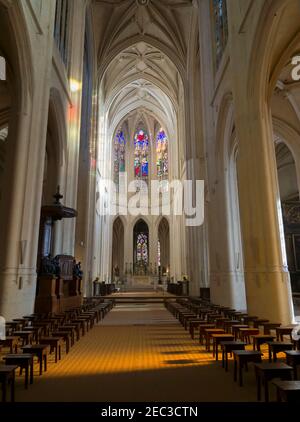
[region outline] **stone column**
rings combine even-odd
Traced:
[[[155,224],[153,218],[149,227],[149,253],[150,251],[149,258],[149,265],[152,264],[152,271],[153,271],[155,267],[155,263],[157,267],[158,251],[158,228]]]
[[[280,231],[280,201],[276,179],[276,160],[274,152],[274,143],[271,122],[266,109],[263,117],[259,109],[250,109],[245,108],[245,114],[237,116],[236,123],[240,144],[238,165],[239,171],[239,183],[241,222],[243,237],[246,290],[248,313],[264,317],[276,322],[291,323],[293,315],[290,281],[281,242],[284,242],[283,227]],[[240,104],[237,109],[241,110]],[[248,118],[249,112],[252,117]]]
[[[238,172],[241,223],[244,254],[245,279],[248,314],[266,318],[273,322],[291,323],[293,319],[293,310],[289,274],[286,267],[282,244],[284,243],[283,231],[281,227],[280,201],[277,180],[276,161],[270,107],[267,98],[263,98],[264,91],[260,92],[257,88],[250,92],[249,85],[253,63],[251,37],[252,25],[247,34],[247,48],[245,48],[245,35],[240,30],[240,16],[233,3],[229,2],[230,39],[229,41],[232,71],[235,75],[232,79],[236,129],[239,143]]]
[[[9,9],[8,13],[13,23],[12,28],[19,28],[16,32],[16,51],[19,55],[20,67],[15,69],[16,75],[15,87],[19,100],[16,108],[12,108],[8,139],[10,150],[7,157],[9,165],[9,169],[5,176],[7,183],[3,198],[6,204],[1,211],[0,219],[1,223],[0,231],[2,244],[0,259],[0,313],[7,319],[19,317],[33,312],[34,308],[36,285],[36,267],[41,204],[48,109],[49,99],[49,83],[51,69],[55,4],[43,0],[41,4],[40,27],[41,32],[37,37],[37,30],[30,17],[23,19],[19,9],[24,6],[25,17],[29,13],[26,4],[22,5],[18,2],[14,2]],[[30,46],[31,55],[26,53],[26,60],[21,52],[27,52]],[[32,78],[30,85],[28,75],[30,74]],[[19,37],[18,33],[29,35]]]
[[[85,24],[86,4],[79,0],[72,0],[72,6],[71,21],[72,21],[70,41],[71,51],[69,67],[71,98],[72,104],[69,111],[68,155],[67,160],[66,182],[64,196],[64,201],[67,206],[74,208],[77,206],[77,195],[78,171],[80,144],[81,122],[82,83],[83,75],[84,40],[85,32]],[[63,251],[74,256],[75,244],[75,231],[76,219],[67,219],[63,221]]]

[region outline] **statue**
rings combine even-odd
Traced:
[[[117,264],[114,268],[114,273],[115,277],[119,277],[120,275],[120,271],[118,266]]]
[[[60,277],[61,273],[61,269],[58,256],[56,256],[53,260],[53,264],[55,268],[55,275],[58,277]]]
[[[52,257],[50,253],[48,256],[44,256],[42,259],[41,264],[41,268],[40,273],[46,275],[50,275],[59,276],[60,272],[60,270],[57,259]]]
[[[74,277],[82,278],[83,276],[83,272],[81,268],[81,262],[76,263],[76,262],[75,258],[73,262],[74,262],[73,273]]]

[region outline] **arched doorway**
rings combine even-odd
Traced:
[[[168,277],[170,272],[170,267],[169,269],[170,261],[170,235],[169,224],[166,218],[163,218],[160,223],[158,229],[158,266],[159,278],[161,281],[161,277]]]
[[[296,164],[292,153],[288,146],[280,139],[277,140],[275,148],[280,199],[282,212],[284,236],[283,248],[285,248],[286,264],[290,273],[292,293],[300,293],[300,211],[299,190],[297,178]]]
[[[149,228],[147,224],[144,220],[140,219],[135,225],[133,231],[133,237],[134,241],[133,248],[134,257],[133,255],[134,269],[134,275],[145,275],[148,273],[149,263]]]
[[[124,226],[122,221],[120,217],[119,217],[114,221],[113,228],[112,254],[112,281],[115,282],[122,281],[124,273]]]

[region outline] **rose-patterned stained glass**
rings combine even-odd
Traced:
[[[141,263],[148,264],[148,238],[146,234],[142,233],[141,233],[137,235],[136,254],[136,261],[137,263]]]
[[[125,164],[126,142],[124,132],[119,130],[116,135],[114,145],[114,180],[117,186],[119,185],[119,176],[121,172],[125,172]]]
[[[168,139],[164,130],[162,129],[161,128],[157,135],[156,145],[157,161],[157,174],[159,181],[168,177]]]
[[[134,140],[134,169],[135,179],[147,181],[149,173],[149,163],[148,159],[149,149],[149,138],[145,130],[139,130],[136,134]]]
[[[213,0],[213,9],[214,25],[215,39],[216,61],[216,67],[218,68],[225,48],[227,43],[228,37],[228,28],[227,11],[227,7],[226,0]]]

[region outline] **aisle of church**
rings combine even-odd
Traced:
[[[3,392],[3,401],[14,400],[14,377],[23,367],[23,375],[16,378],[16,402],[118,402],[257,401],[255,375],[288,377],[299,378],[297,367],[300,357],[300,0],[0,0],[0,384],[13,388]],[[226,337],[235,343],[221,346],[247,349],[234,355],[240,372],[246,359],[261,360],[256,343],[263,341],[264,364],[273,350],[283,352],[275,366],[250,367],[241,389],[233,379],[233,363],[231,357],[229,373],[176,320],[206,336],[208,351],[210,334],[214,345]],[[56,364],[51,353],[47,372],[40,377],[37,362],[34,366],[34,383],[25,389],[34,356],[43,359],[51,348],[66,344],[62,359]],[[277,387],[300,394],[297,382]],[[276,400],[275,387],[270,378],[271,400]]]
[[[77,343],[59,364],[50,363],[48,372],[41,377],[36,376],[34,383],[26,392],[18,380],[16,392],[17,401],[50,401],[68,402],[83,401],[108,402],[129,401],[255,401],[255,385],[253,376],[246,376],[246,387],[241,388],[234,382],[232,368],[227,374],[221,368],[221,363],[216,364],[211,355],[200,350],[197,340],[192,341],[189,335],[161,304],[140,305],[126,304],[115,307],[104,320]]]

